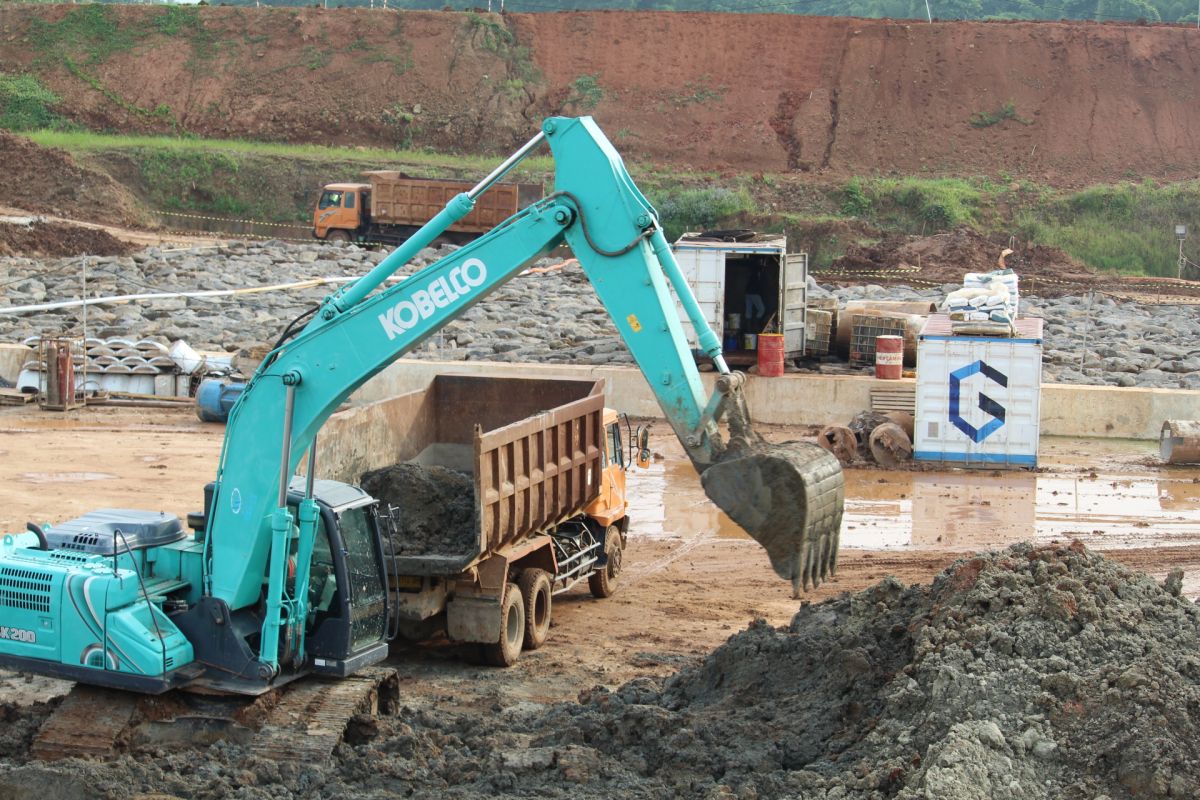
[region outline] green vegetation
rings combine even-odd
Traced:
[[[778,0],[763,2],[735,3],[728,0],[507,0],[506,11],[519,13],[606,9],[613,10],[663,10],[741,13],[786,13],[825,16],[926,19],[925,0],[808,0],[801,2]],[[1196,4],[1190,0],[929,0],[929,9],[934,19],[1043,19],[1135,20],[1196,23]],[[479,3],[438,0],[389,0],[389,8],[439,10],[447,7],[459,9],[476,7]],[[263,0],[273,6],[312,6],[311,0]],[[371,0],[338,0],[338,6],[368,6]],[[255,0],[221,0],[231,5],[253,5]]]
[[[541,77],[533,63],[531,51],[528,47],[519,44],[514,34],[503,24],[489,15],[468,11],[466,15],[466,29],[472,42],[502,59],[508,66],[510,79],[518,80],[525,84],[538,82]]]
[[[687,230],[711,229],[723,224],[734,222],[740,216],[756,213],[756,204],[747,190],[721,187],[688,188],[671,187],[648,191],[649,198],[659,212],[663,228],[668,240],[673,240]]]
[[[853,177],[841,191],[841,210],[845,215],[864,219],[882,227],[913,233],[927,233],[950,229],[966,224],[976,224],[989,184],[952,178],[932,179],[911,178],[862,180]]]
[[[59,102],[59,97],[42,85],[35,76],[27,74],[11,75],[0,73],[0,128],[15,131],[29,131],[44,128],[68,128],[72,125],[61,118],[52,108]]]
[[[235,181],[239,168],[239,162],[225,153],[194,150],[186,151],[142,150],[133,154],[156,207],[168,210],[197,210],[231,214],[243,214],[247,212],[247,206],[222,189],[221,183]]]
[[[572,106],[582,112],[586,112],[595,108],[604,99],[604,92],[598,82],[598,75],[585,74],[577,77],[571,84],[571,92],[566,103],[568,106]]]
[[[1186,223],[1191,231],[1200,230],[1200,181],[1194,180],[1160,186],[1150,182],[1095,186],[1079,192],[1051,199],[1018,214],[1015,221],[1020,236],[1039,243],[1060,247],[1091,266],[1132,274],[1171,276],[1176,275],[1178,250],[1173,234],[1173,224]]]
[[[669,240],[688,230],[721,227],[746,227],[769,231],[785,231],[811,253],[815,265],[825,266],[853,243],[869,243],[891,233],[936,233],[967,224],[987,234],[1014,235],[1033,243],[1059,247],[1092,267],[1133,274],[1174,275],[1177,250],[1171,226],[1180,222],[1200,231],[1200,180],[1163,185],[1148,182],[1095,186],[1079,192],[1064,192],[1001,175],[996,179],[855,177],[838,186],[813,185],[811,178],[781,174],[737,178],[629,163],[632,173],[659,211]],[[138,174],[142,185],[134,189],[160,209],[228,214],[257,220],[305,223],[310,215],[316,186],[336,180],[357,180],[364,168],[398,168],[416,176],[470,179],[486,174],[498,163],[499,156],[464,156],[403,149],[349,148],[180,137],[116,136],[79,131],[41,130],[28,134],[38,144],[65,149],[104,164],[123,163],[122,174]],[[548,156],[535,156],[520,164],[511,179],[529,182],[547,181],[554,167]],[[390,110],[399,131],[419,117],[402,106]],[[17,81],[37,97],[39,86],[18,80],[0,81],[0,94]]]
[[[108,5],[93,4],[73,7],[58,22],[49,22],[41,17],[35,17],[30,24],[28,36],[42,64],[52,66],[59,62],[76,64],[82,66],[96,66],[117,53],[128,51],[144,38],[146,31],[129,26],[122,26],[117,13]]]
[[[1008,102],[995,112],[975,112],[968,121],[972,127],[981,128],[991,127],[1010,119],[1025,125],[1032,125],[1032,121],[1021,118],[1017,114],[1014,103]]]
[[[332,56],[331,51],[310,45],[305,47],[302,56],[304,65],[310,70],[318,70],[323,68],[331,62]]]
[[[711,79],[709,75],[705,75],[695,82],[685,82],[682,93],[672,97],[673,104],[677,107],[682,107],[691,104],[705,104],[711,101],[720,101],[723,97],[726,90],[724,86],[713,89],[707,85]]]
[[[222,153],[234,156],[274,156],[294,160],[332,163],[347,162],[392,168],[403,168],[415,175],[426,174],[430,177],[483,176],[498,164],[497,156],[443,154],[417,150],[357,147],[334,147],[312,144],[297,144],[225,139],[204,139],[188,136],[181,137],[107,134],[84,131],[64,131],[42,130],[29,133],[29,138],[42,146],[55,147],[78,153],[143,149],[173,153],[186,152],[203,152]],[[553,169],[550,156],[531,156],[515,169],[513,175],[523,180],[537,180]]]

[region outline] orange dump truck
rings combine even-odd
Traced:
[[[626,474],[632,460],[644,466],[649,456],[644,430],[634,431],[604,404],[604,381],[437,375],[426,388],[337,412],[325,425],[318,440],[317,475],[359,484],[382,502],[384,529],[395,539],[415,517],[456,528],[443,539],[410,550],[402,537],[392,553],[386,553],[394,621],[403,636],[420,640],[444,632],[453,640],[480,643],[489,663],[508,666],[525,650],[541,646],[549,632],[553,597],[585,581],[594,597],[604,598],[615,592],[628,528]],[[437,479],[453,472],[453,493],[429,480],[390,497],[378,488],[395,469],[425,471]],[[460,506],[454,515],[436,517],[437,507]]]
[[[472,188],[473,184],[463,181],[412,178],[398,171],[381,170],[364,172],[370,183],[335,183],[324,186],[314,211],[313,236],[321,241],[398,245],[443,209],[453,197]],[[492,229],[520,209],[542,197],[542,187],[537,184],[501,184],[495,185],[480,197],[473,211],[446,231],[441,238],[460,245]]]

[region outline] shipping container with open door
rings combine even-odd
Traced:
[[[806,346],[807,276],[807,253],[790,253],[785,256],[785,271],[782,296],[780,304],[784,310],[779,330],[784,336],[785,353],[790,357],[795,357],[803,354]]]
[[[784,333],[786,358],[803,356],[805,319],[806,254],[788,255],[785,236],[746,231],[710,231],[702,233],[686,233],[673,245],[676,259],[707,320],[722,341],[725,359],[733,367],[748,367],[757,361],[757,336],[765,332]],[[699,355],[696,335],[676,299],[687,341]]]

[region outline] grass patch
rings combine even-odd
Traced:
[[[711,229],[733,222],[741,215],[756,213],[756,205],[749,193],[743,188],[706,187],[702,188],[668,188],[648,191],[648,197],[659,212],[661,222],[668,240],[673,241],[686,231]]]
[[[57,95],[42,85],[35,76],[29,74],[11,75],[0,73],[0,128],[15,131],[28,131],[43,128],[68,128],[73,125],[58,115],[54,110],[60,99]]]
[[[26,134],[40,145],[59,148],[74,152],[125,150],[139,148],[178,152],[206,152],[268,156],[315,161],[364,163],[379,168],[404,165],[424,168],[448,177],[453,174],[484,176],[503,159],[497,156],[444,154],[418,150],[401,150],[382,148],[333,147],[311,144],[294,144],[241,140],[207,139],[192,137],[105,134],[83,131],[39,130]],[[536,180],[553,171],[553,162],[550,156],[531,156],[513,171],[516,176]]]
[[[121,26],[117,13],[108,5],[90,4],[71,8],[58,22],[48,22],[41,18],[33,18],[27,36],[44,63],[69,60],[85,66],[93,66],[101,63],[116,53],[128,51],[145,38],[147,31],[131,26]]]
[[[994,112],[975,112],[968,121],[972,127],[979,128],[991,127],[1010,119],[1024,125],[1029,125],[1033,124],[1032,120],[1023,119],[1017,115],[1014,103],[1010,101],[1004,104],[1001,108]]]
[[[1177,272],[1178,244],[1172,228],[1178,223],[1187,224],[1190,231],[1200,230],[1200,181],[1193,180],[1161,186],[1150,182],[1094,186],[1078,192],[1051,198],[1017,215],[1016,223],[1021,236],[1037,243],[1059,247],[1094,268],[1135,275],[1175,276]]]
[[[702,75],[698,81],[685,83],[681,94],[676,95],[671,98],[672,103],[677,107],[682,107],[693,104],[703,105],[712,102],[719,102],[724,96],[726,89],[723,85],[712,89],[707,83],[712,79],[707,75]]]
[[[911,178],[862,179],[853,178],[839,191],[843,214],[868,220],[882,227],[896,229],[911,233],[934,232],[978,223],[980,211],[989,195],[999,190],[988,183],[951,178],[933,179]]]
[[[598,81],[598,75],[585,74],[577,77],[571,84],[571,92],[565,104],[571,106],[581,112],[592,111],[604,98],[604,92]]]

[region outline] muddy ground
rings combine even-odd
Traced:
[[[0,796],[127,797],[149,791],[184,797],[491,796],[764,797],[917,797],[915,785],[945,789],[931,797],[1166,797],[1196,775],[1189,743],[1172,737],[1193,725],[1185,702],[1157,703],[1154,697],[1190,698],[1193,613],[1159,585],[1173,567],[1200,571],[1200,508],[1191,471],[1155,467],[1150,444],[1047,442],[1043,473],[1013,476],[848,471],[847,517],[838,576],[808,597],[835,604],[799,607],[755,545],[708,504],[678,445],[662,425],[651,442],[656,458],[649,469],[631,476],[633,524],[619,594],[602,602],[580,590],[556,597],[551,641],[507,671],[473,666],[464,650],[448,644],[395,649],[392,662],[402,675],[402,711],[336,751],[333,766],[289,771],[222,745],[197,754],[141,754],[106,766],[77,762],[47,767],[28,763],[27,744],[56,685],[8,677],[0,755]],[[97,408],[64,416],[28,409],[0,409],[0,530],[19,530],[26,519],[59,520],[102,506],[154,508],[181,514],[198,507],[204,476],[214,473],[223,427],[200,424],[188,411]],[[1067,542],[1073,532],[1090,534],[1089,545],[1154,576],[1152,583],[1073,551],[1013,552],[1004,559],[964,567],[924,589],[957,558],[1018,539]],[[1018,664],[996,631],[1037,647]],[[1120,656],[1099,664],[1093,625]],[[1137,632],[1154,623],[1171,631],[1169,643]],[[937,710],[950,701],[963,711],[950,725]],[[836,600],[842,593],[866,590],[890,576],[896,578],[857,598]],[[1101,603],[1082,587],[1110,585]],[[1030,522],[998,529],[995,518]],[[776,438],[791,438],[806,431],[771,431]],[[1090,794],[1068,792],[1076,779]],[[1185,574],[1184,596],[1197,590]]]

